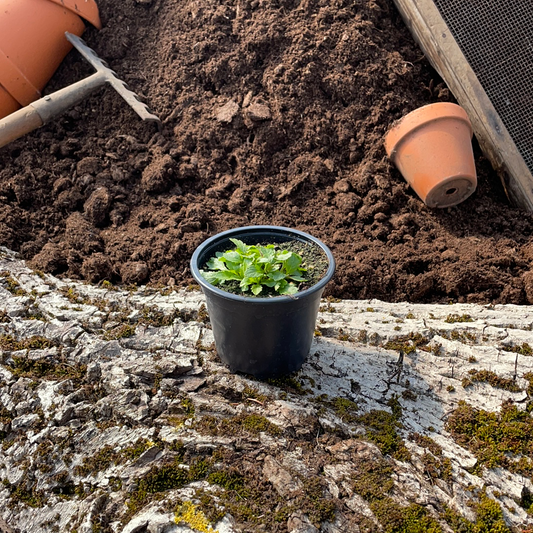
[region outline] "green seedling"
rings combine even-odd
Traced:
[[[307,280],[300,274],[307,270],[301,266],[303,257],[293,252],[276,249],[275,245],[271,244],[264,246],[247,245],[241,241],[233,238],[229,239],[237,248],[223,252],[219,252],[206,263],[207,271],[200,270],[203,277],[210,283],[214,285],[220,285],[232,280],[239,281],[239,287],[243,293],[250,290],[256,296],[262,292],[264,287],[271,288],[280,295],[290,295],[298,292],[298,288],[294,282],[303,282]]]

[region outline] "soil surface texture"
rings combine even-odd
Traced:
[[[455,100],[425,58],[390,0],[98,0],[104,29],[88,28],[83,38],[164,122],[160,132],[153,123],[144,123],[111,88],[102,89],[50,124],[0,150],[0,244],[17,251],[38,270],[95,283],[189,285],[192,281],[188,262],[194,250],[207,236],[242,225],[268,224],[295,227],[321,239],[333,250],[338,269],[325,294],[343,298],[377,298],[387,301],[436,302],[533,303],[533,216],[509,205],[498,177],[475,144],[479,184],[475,195],[457,207],[440,210],[426,208],[386,157],[382,138],[394,121],[413,109],[432,102]],[[77,52],[70,53],[45,89],[47,94],[89,75],[93,71]]]

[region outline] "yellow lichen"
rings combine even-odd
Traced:
[[[177,507],[175,518],[175,522],[178,524],[182,522],[185,523],[195,530],[204,533],[218,533],[218,531],[213,529],[209,523],[204,513],[200,510],[192,503],[187,500]]]

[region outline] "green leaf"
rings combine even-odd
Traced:
[[[242,256],[236,251],[228,251],[223,254],[223,258],[232,263],[236,263],[238,264],[242,262]]]
[[[251,259],[244,259],[244,260],[239,267],[238,272],[239,272],[241,277],[244,278],[246,277],[246,272],[249,267],[253,264],[253,260]]]
[[[278,252],[276,256],[276,260],[281,261],[285,261],[289,259],[293,254],[292,252],[286,251],[280,251],[282,252]]]
[[[248,253],[249,247],[248,245],[247,245],[242,241],[238,239],[230,238],[229,240],[235,245],[237,249],[241,254],[245,255]]]
[[[237,248],[237,252],[242,255],[248,255],[250,252],[250,248],[253,248],[250,246],[238,239],[230,239],[230,240]]]
[[[227,268],[226,265],[224,261],[218,258],[211,258],[206,264],[207,267],[212,270],[224,270]]]
[[[214,285],[218,285],[219,283],[217,277],[217,272],[200,270],[200,272],[202,276],[207,282],[212,284]]]
[[[234,271],[224,270],[225,271],[220,271],[215,273],[215,275],[218,281],[223,282],[229,280],[239,280],[241,279],[239,275],[235,272]]]
[[[274,245],[270,245],[266,247],[261,246],[257,248],[259,249],[261,256],[260,262],[273,262],[275,259],[275,254],[276,256],[275,248],[272,246]]]
[[[291,283],[287,283],[285,287],[281,288],[278,292],[281,294],[286,295],[290,295],[294,294],[298,292],[298,288],[293,284]]]
[[[231,270],[237,272],[241,271],[242,263],[237,263],[229,262],[230,261],[226,262],[226,266],[228,270]]]
[[[257,296],[262,290],[262,285],[260,284],[254,284],[251,289],[253,294]]]
[[[255,279],[263,277],[264,273],[262,269],[259,265],[251,264],[246,270],[244,274],[245,278],[251,278]]]
[[[292,274],[298,271],[298,267],[299,267],[302,261],[302,259],[296,254],[291,254],[291,255],[288,259],[284,261],[285,269],[288,274]]]
[[[306,278],[303,277],[299,274],[294,274],[289,276],[291,280],[297,281],[299,282],[303,282],[307,281]]]
[[[279,281],[286,278],[286,274],[280,271],[273,271],[268,274],[268,278],[271,279],[275,281]]]

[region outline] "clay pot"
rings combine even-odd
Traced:
[[[40,98],[42,90],[72,47],[65,37],[67,31],[81,37],[85,27],[82,17],[96,27],[101,28],[98,8],[94,0],[0,0],[0,119]]]
[[[442,208],[456,205],[468,198],[476,190],[477,182],[474,158],[471,140],[473,133],[470,121],[464,109],[454,103],[437,103],[422,107],[410,113],[401,119],[390,129],[385,138],[385,147],[387,154],[419,197],[430,207]]]

